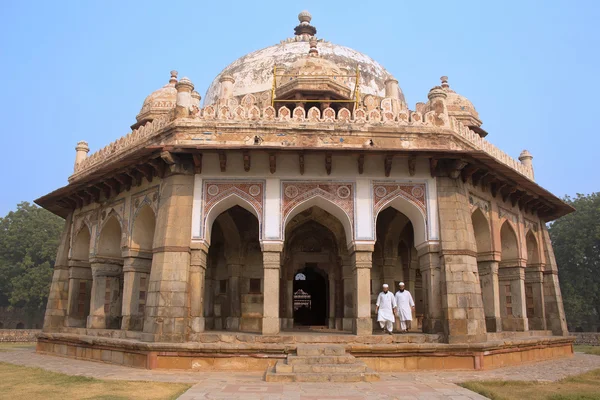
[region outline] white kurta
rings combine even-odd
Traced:
[[[379,307],[378,312],[377,321],[389,321],[394,322],[395,320],[393,310],[396,306],[396,301],[394,295],[388,291],[387,293],[381,292],[378,297],[376,305]]]
[[[397,314],[400,321],[412,321],[412,311],[411,307],[415,306],[412,296],[408,290],[404,290],[404,292],[399,292],[401,291],[396,292],[395,297],[395,301],[397,305]]]

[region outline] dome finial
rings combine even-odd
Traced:
[[[446,89],[449,88],[448,79],[448,78],[449,77],[445,76],[440,77],[442,85],[441,83],[442,88]]]
[[[310,24],[312,17],[310,13],[306,10],[304,10],[298,14],[298,19],[301,24],[306,24],[304,25]]]
[[[178,71],[174,70],[170,71],[170,73],[171,76],[169,82],[170,83],[177,83],[177,81]]]
[[[312,20],[312,15],[306,10],[299,13],[298,18],[300,24],[294,28],[295,35],[300,36],[305,40],[310,37],[315,36],[317,31],[314,26],[310,25],[310,21]]]

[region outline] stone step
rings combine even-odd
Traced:
[[[288,355],[287,359],[287,363],[291,365],[302,364],[352,364],[356,362],[356,358],[351,355],[335,356],[298,356]]]
[[[270,382],[364,382],[378,381],[380,378],[378,374],[372,371],[360,373],[276,373],[274,367],[273,369],[268,370],[265,376],[265,381]]]
[[[366,372],[369,368],[363,363],[356,363],[354,364],[301,364],[291,365],[293,373],[355,373],[359,373]]]
[[[297,345],[297,355],[300,356],[341,356],[345,355],[345,346],[341,345],[307,345]]]

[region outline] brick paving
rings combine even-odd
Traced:
[[[0,353],[0,361],[31,367],[37,367],[56,372],[105,379],[113,379],[143,381],[179,382],[189,383],[195,385],[181,396],[179,400],[214,399],[277,400],[281,399],[302,400],[320,400],[415,399],[419,400],[438,399],[464,400],[485,398],[460,387],[455,383],[470,380],[488,380],[492,379],[552,381],[600,367],[600,356],[577,353],[572,358],[549,361],[516,367],[510,367],[487,371],[445,371],[390,373],[382,373],[380,382],[340,383],[267,383],[263,381],[263,374],[252,372],[245,373],[205,372],[143,370],[90,361],[76,360],[54,356],[36,354],[32,348],[11,349]]]

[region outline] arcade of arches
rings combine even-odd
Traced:
[[[269,253],[261,241],[259,220],[250,207],[241,203],[219,212],[211,225],[209,246],[193,250],[186,278],[187,292],[174,294],[174,299],[186,309],[189,327],[187,337],[191,341],[196,335],[209,330],[271,333],[280,330],[324,329],[368,333],[376,325],[375,302],[382,284],[387,283],[394,288],[403,280],[417,303],[412,331],[430,333],[447,332],[443,312],[449,313],[442,287],[449,276],[442,274],[440,263],[435,256],[416,248],[413,220],[390,205],[379,212],[375,222],[376,241],[371,251],[362,251],[363,258],[357,259],[357,251],[348,246],[347,227],[333,214],[316,205],[310,206],[286,220],[283,247]],[[149,303],[153,282],[164,279],[152,267],[156,261],[157,246],[155,232],[157,221],[153,207],[145,203],[134,213],[128,235],[123,233],[123,222],[115,212],[102,213],[95,227],[83,222],[73,234],[68,271],[68,327],[146,332],[157,307]],[[540,261],[539,233],[529,226],[524,239],[520,241],[513,222],[505,217],[496,231],[492,225],[488,210],[473,206],[471,215],[472,231],[476,246],[478,299],[466,300],[482,306],[487,332],[535,330],[547,330],[544,297],[544,266]],[[359,314],[361,294],[366,297],[367,308]]]

